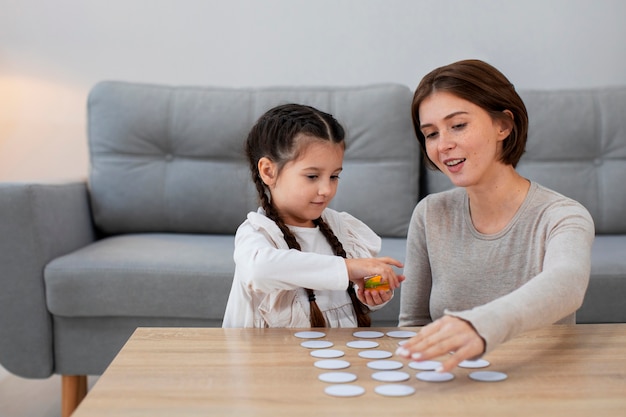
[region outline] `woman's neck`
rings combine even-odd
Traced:
[[[511,166],[505,166],[497,176],[493,176],[494,180],[488,183],[465,188],[469,198],[469,205],[472,222],[477,231],[484,234],[496,234],[508,225],[523,203],[530,187],[530,181],[524,178]]]

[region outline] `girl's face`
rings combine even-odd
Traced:
[[[420,128],[425,138],[425,146],[428,157],[438,168],[450,178],[454,185],[461,187],[468,187],[487,183],[497,177],[497,171],[504,165],[499,159],[502,149],[504,139],[508,137],[512,124],[493,119],[487,111],[471,102],[445,91],[436,91],[425,99],[419,106]]]
[[[313,220],[319,218],[322,212],[334,197],[336,193],[344,155],[344,148],[342,144],[338,144],[325,140],[314,140],[306,139],[305,147],[300,153],[298,158],[285,164],[279,174],[275,164],[267,158],[262,158],[259,162],[259,171],[263,180],[270,190],[272,202],[287,225],[306,227],[314,227]]]

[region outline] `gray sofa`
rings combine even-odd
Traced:
[[[358,87],[235,89],[163,86],[106,81],[93,87],[88,100],[88,132],[91,167],[89,181],[64,184],[0,183],[0,363],[12,373],[29,378],[46,378],[52,374],[73,375],[101,374],[136,326],[220,326],[234,271],[232,256],[234,232],[247,213],[258,206],[242,150],[243,141],[256,118],[273,105],[288,102],[306,103],[333,113],[347,128],[347,148],[339,191],[331,207],[360,217],[383,237],[383,253],[404,260],[406,228],[412,211],[421,196],[451,187],[444,175],[424,169],[409,113],[412,92],[405,86],[388,84]],[[595,219],[597,236],[592,255],[592,277],[585,301],[577,316],[579,322],[626,322],[626,95],[626,87],[575,91],[521,91],[530,112],[529,141],[518,170],[524,175],[583,203]],[[399,293],[390,305],[373,315],[374,325],[397,325]]]

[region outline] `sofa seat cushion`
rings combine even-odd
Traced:
[[[591,278],[584,302],[577,314],[577,323],[626,322],[626,255],[626,235],[596,235],[592,249]]]
[[[234,246],[234,236],[219,235],[165,234],[131,234],[103,239],[83,248],[54,260],[46,266],[44,273],[48,309],[53,315],[71,317],[96,317],[100,316],[137,317],[157,317],[222,319],[234,272],[234,262],[232,257]]]

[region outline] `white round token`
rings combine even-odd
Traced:
[[[331,347],[333,346],[333,342],[320,340],[308,340],[310,341],[305,341],[301,343],[301,346],[306,348],[315,349],[322,349],[326,348]]]
[[[374,348],[379,346],[379,343],[372,341],[358,340],[354,340],[356,341],[351,341],[346,343],[347,346],[353,348],[361,349]]]
[[[454,375],[450,373],[446,372],[423,371],[416,375],[417,379],[428,382],[445,382],[454,379]]]
[[[344,352],[339,350],[329,349],[325,349],[321,350],[314,350],[310,352],[310,355],[317,358],[336,358],[344,356]]]
[[[394,370],[402,368],[403,365],[402,362],[390,360],[378,360],[372,361],[367,363],[367,367],[371,369],[380,370]]]
[[[303,332],[298,332],[294,334],[295,337],[307,339],[311,339],[324,337],[326,334],[322,332],[316,331],[301,331]]]
[[[345,384],[347,385],[332,385],[325,388],[325,393],[332,396],[345,397],[349,397],[362,395],[366,390],[362,387],[357,385]]]
[[[397,331],[390,331],[386,333],[388,337],[399,338],[409,338],[417,335],[417,333],[413,331],[406,331],[401,330]]]
[[[372,379],[383,382],[398,382],[405,381],[410,379],[410,375],[408,373],[400,371],[380,371],[372,374]]]
[[[406,396],[411,395],[415,393],[415,389],[410,386],[398,384],[386,384],[375,387],[374,391],[378,394],[386,396]]]
[[[341,369],[346,368],[350,366],[350,363],[344,360],[330,359],[326,359],[324,360],[320,360],[315,362],[314,365],[315,367],[323,369]]]
[[[392,352],[381,350],[365,350],[358,353],[358,356],[363,358],[370,359],[384,359],[389,358],[393,356]]]
[[[477,359],[479,360],[465,360],[461,362],[460,362],[458,366],[464,368],[482,368],[486,367],[490,365],[490,362],[486,360],[482,359]]]
[[[505,380],[508,376],[505,373],[493,371],[476,371],[469,374],[470,378],[477,381],[488,382],[496,382]]]
[[[384,336],[384,333],[377,331],[357,331],[353,333],[354,338],[355,337],[362,338],[379,338]]]
[[[408,366],[413,369],[415,369],[425,371],[432,371],[438,368],[442,365],[442,363],[438,361],[424,360],[426,361],[415,361],[409,362]]]
[[[323,373],[318,376],[318,379],[324,382],[333,383],[343,383],[352,382],[357,379],[357,375],[347,372],[326,372],[328,373]]]

